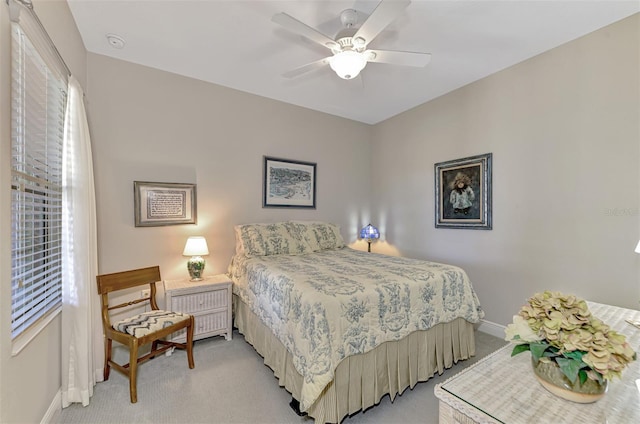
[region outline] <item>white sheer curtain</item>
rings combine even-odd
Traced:
[[[70,76],[65,120],[63,162],[63,229],[62,240],[63,244],[62,331],[62,406],[66,407],[73,403],[81,402],[83,406],[88,406],[96,382],[103,379],[102,373],[104,357],[100,304],[96,286],[97,264],[97,233],[95,197],[90,136],[83,100],[83,90],[75,78]]]

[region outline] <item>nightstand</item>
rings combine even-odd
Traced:
[[[202,281],[191,281],[187,279],[175,280],[164,280],[166,309],[177,312],[183,312],[193,315],[195,320],[194,340],[200,339],[217,335],[224,335],[227,341],[232,339],[232,282],[225,274],[205,277]],[[186,329],[172,335],[171,341],[184,342],[186,338]]]

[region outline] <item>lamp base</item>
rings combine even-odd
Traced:
[[[190,281],[202,281],[203,279],[202,275],[205,267],[205,260],[200,256],[192,256],[189,260],[187,264],[187,268],[189,272],[190,277]]]

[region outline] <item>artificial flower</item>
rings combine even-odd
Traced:
[[[603,322],[591,314],[585,301],[574,296],[550,291],[534,294],[513,319],[513,323],[507,326],[505,339],[515,344],[512,356],[527,350],[531,351],[534,361],[556,362],[567,378],[574,383],[579,379],[583,383],[587,378],[598,381],[609,380],[615,377],[620,377],[623,370],[630,362],[636,359],[636,354],[627,342],[625,336],[616,332]]]

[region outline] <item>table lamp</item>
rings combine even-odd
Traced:
[[[199,281],[203,280],[202,276],[205,266],[205,260],[201,257],[209,254],[207,243],[205,238],[201,236],[193,236],[188,238],[183,252],[183,256],[191,256],[187,264],[190,277],[190,281]]]
[[[636,254],[637,253],[640,253],[640,241],[639,241],[635,249]]]
[[[380,235],[378,229],[369,223],[368,225],[363,228],[360,232],[360,238],[364,239],[367,241],[368,245],[368,252],[371,252],[371,243],[373,239],[379,239]]]

